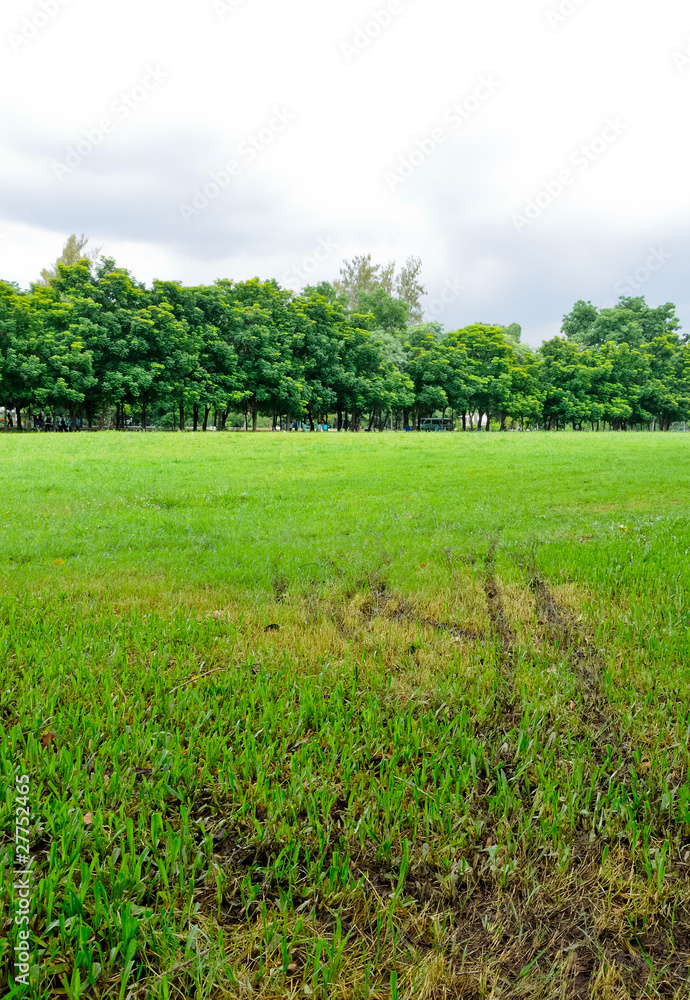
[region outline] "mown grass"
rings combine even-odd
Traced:
[[[0,757],[6,792],[0,812],[2,995],[40,997],[358,997],[686,998],[690,990],[690,611],[688,603],[690,440],[682,435],[109,435],[1,437],[3,594],[0,599]],[[14,940],[11,838],[16,767],[31,777],[32,901],[32,988],[13,991],[7,979]]]

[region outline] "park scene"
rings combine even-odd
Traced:
[[[187,289],[172,283],[146,290],[113,263],[65,262],[29,295],[3,285],[2,341],[4,543],[2,749],[5,774],[22,759],[37,803],[31,814],[35,920],[28,980],[39,997],[304,996],[518,996],[640,995],[682,996],[687,983],[690,851],[688,530],[690,354],[673,308],[630,298],[605,311],[580,301],[563,320],[563,333],[534,352],[520,342],[520,328],[478,324],[447,334],[437,323],[407,323],[409,304],[377,283],[381,270],[365,257],[343,265],[340,280],[293,296],[269,280]]]
[[[690,84],[690,24],[683,0],[636,6],[621,0],[424,0],[176,0],[99,4],[73,0],[6,0],[0,9],[0,981],[0,1000],[689,1000],[690,980],[690,199],[685,128]]]

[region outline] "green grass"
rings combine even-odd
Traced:
[[[0,766],[7,791],[0,809],[0,939],[2,996],[118,998],[364,997],[686,998],[690,990],[690,522],[690,438],[682,435],[129,435],[0,435],[2,593],[0,597]],[[30,777],[31,842],[35,868],[31,904],[31,988],[8,986],[17,901],[12,886],[15,767]]]

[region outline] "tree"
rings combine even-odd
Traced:
[[[659,423],[661,430],[668,431],[673,421],[686,421],[690,416],[690,349],[687,344],[682,343],[678,333],[671,333],[655,338],[645,349],[650,368],[649,378],[642,392],[642,402]]]
[[[45,374],[45,366],[36,353],[40,339],[36,314],[31,310],[31,296],[19,292],[15,287],[5,282],[0,282],[0,396],[7,412],[15,410],[17,430],[22,430],[22,409],[36,400]]]
[[[426,290],[419,280],[422,267],[421,258],[408,257],[404,266],[396,277],[394,283],[395,294],[407,307],[407,321],[412,324],[421,322],[423,311],[421,303],[422,296],[426,294]]]
[[[86,258],[95,264],[99,260],[101,248],[94,248],[87,252],[84,252],[89,240],[83,233],[79,238],[76,234],[72,234],[68,238],[60,255],[51,268],[45,268],[41,271],[40,282],[47,285],[58,276],[58,264],[68,265],[76,264],[80,259]]]
[[[555,430],[569,421],[581,427],[584,420],[597,421],[604,417],[603,405],[592,398],[591,388],[594,377],[595,360],[591,352],[581,348],[574,342],[555,337],[542,345],[539,352],[541,360],[540,385],[543,401],[543,415],[547,431],[555,424]]]
[[[509,403],[514,369],[519,365],[515,351],[506,340],[502,327],[476,323],[449,335],[449,340],[454,344],[463,346],[472,365],[473,391],[469,401],[469,411],[479,413],[478,429],[482,424],[482,415],[486,415],[486,431],[490,430],[490,420],[492,415],[499,417],[504,428]]]
[[[461,414],[463,427],[473,429],[474,414],[488,430],[494,418],[504,431],[510,418],[523,424],[543,419],[547,428],[608,425],[614,431],[652,423],[665,430],[690,416],[690,348],[670,302],[652,309],[643,298],[622,297],[615,307],[601,310],[580,299],[563,321],[563,335],[545,343],[535,355],[522,341],[519,323],[502,326],[477,323],[447,334],[440,323],[419,323],[421,261],[410,257],[398,274],[394,263],[374,265],[370,253],[344,262],[339,283],[308,286],[299,297],[270,280],[218,281],[212,286],[188,287],[173,281],[156,281],[149,289],[109,258],[84,256],[86,237],[71,236],[54,268],[24,293],[14,284],[0,281],[0,401],[21,429],[22,411],[36,403],[102,422],[114,407],[116,428],[124,428],[128,413],[140,413],[144,427],[151,409],[165,408],[180,428],[206,426],[212,409],[222,429],[231,411],[240,412],[255,431],[259,414],[282,420],[294,415],[315,422],[335,410],[339,429],[357,428],[364,419],[371,430],[407,421],[451,409]]]
[[[274,413],[278,411],[301,413],[305,403],[303,382],[294,357],[294,349],[299,336],[292,292],[280,288],[275,281],[261,281],[257,278],[245,282],[218,281],[211,292],[205,292],[205,297],[213,308],[209,316],[217,327],[221,338],[232,347],[236,355],[239,387],[232,402],[240,401],[252,417],[252,429],[256,430],[259,411]]]
[[[650,342],[656,337],[679,330],[679,322],[675,314],[675,306],[669,303],[653,308],[649,307],[643,297],[621,297],[616,306],[598,311],[590,302],[578,301],[571,312],[563,318],[562,330],[569,340],[588,347],[599,347],[608,342],[625,343],[632,348],[639,348]]]
[[[391,261],[384,265],[374,265],[371,260],[372,254],[355,256],[352,260],[345,260],[340,269],[340,278],[333,283],[336,293],[343,295],[349,308],[352,312],[358,308],[360,294],[365,293],[369,294],[380,288],[389,295],[393,295],[395,261]]]
[[[56,409],[68,409],[74,426],[76,422],[77,408],[84,402],[87,393],[96,383],[92,365],[92,355],[72,330],[61,332],[45,332],[40,339],[38,359],[42,362],[41,384],[36,393],[36,401],[41,406]]]
[[[421,259],[409,256],[400,271],[396,275],[394,260],[382,265],[372,263],[372,254],[368,253],[343,262],[340,272],[340,277],[333,286],[337,294],[341,296],[351,311],[362,311],[362,296],[368,301],[380,293],[400,303],[400,311],[405,306],[405,317],[404,322],[417,323],[422,319],[421,297],[425,294],[425,290],[419,279],[422,267]]]
[[[370,292],[360,291],[358,302],[358,314],[372,315],[374,327],[388,332],[404,330],[408,319],[408,305],[400,299],[395,298],[379,287]]]
[[[448,353],[435,339],[432,333],[428,333],[422,338],[418,338],[411,351],[406,371],[412,382],[414,390],[415,425],[420,426],[422,416],[432,414],[437,410],[445,411],[449,404],[446,386],[451,382],[451,372]]]
[[[347,320],[342,305],[327,298],[316,290],[294,301],[297,334],[294,339],[293,348],[295,371],[299,371],[305,410],[313,430],[314,419],[337,408],[345,382],[341,350]]]

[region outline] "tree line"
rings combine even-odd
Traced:
[[[331,414],[339,430],[418,427],[425,416],[451,415],[463,429],[523,427],[627,430],[634,427],[667,429],[690,415],[690,348],[670,302],[652,309],[643,298],[622,297],[614,308],[599,309],[581,300],[563,320],[562,335],[547,341],[535,352],[521,342],[520,326],[476,323],[453,332],[421,320],[420,262],[411,257],[397,275],[394,265],[373,265],[370,255],[345,262],[338,281],[309,286],[298,295],[272,280],[222,281],[190,288],[175,281],[156,281],[148,288],[110,258],[83,254],[85,239],[70,238],[61,259],[27,290],[0,280],[0,401],[19,430],[40,413],[68,415],[73,426],[104,427],[106,420],[119,429],[133,416],[145,427],[151,420],[203,430],[211,423],[223,430],[233,418],[256,430],[259,415],[280,426],[298,418],[314,425]]]

